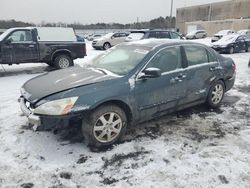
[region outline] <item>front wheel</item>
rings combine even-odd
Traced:
[[[71,66],[73,66],[73,62],[72,59],[68,56],[63,54],[58,56],[55,58],[53,65],[54,63],[54,67],[56,67],[58,69],[63,69],[67,68]]]
[[[234,47],[230,47],[229,50],[229,54],[233,54],[234,52]]]
[[[214,108],[218,108],[220,105],[223,99],[225,91],[225,87],[223,82],[219,80],[220,81],[216,81],[211,87],[207,98],[207,103],[210,107]]]
[[[124,134],[126,130],[127,122],[127,118],[125,112],[119,107],[115,105],[104,105],[99,107],[95,110],[87,117],[83,119],[82,126],[82,132],[84,137],[86,141],[89,146],[98,148],[110,146],[115,143],[120,139],[121,139]]]
[[[111,44],[107,42],[105,44],[104,42],[103,49],[105,50],[109,50],[107,49],[111,48]]]

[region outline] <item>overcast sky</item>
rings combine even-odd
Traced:
[[[110,23],[114,22],[121,23],[131,23],[136,22],[137,17],[139,17],[139,21],[146,21],[161,16],[165,17],[170,15],[170,10],[171,0],[0,0],[0,20],[12,19],[36,23],[41,23],[41,21],[52,22],[59,22],[59,21],[68,23],[79,22],[83,24],[87,24],[101,22]],[[174,7],[173,14],[175,16],[176,8],[222,1],[224,0],[174,0]]]

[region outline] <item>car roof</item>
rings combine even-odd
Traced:
[[[192,44],[206,46],[204,45],[199,43],[187,41],[186,40],[174,39],[145,39],[143,40],[135,41],[123,43],[122,45],[126,45],[127,46],[132,45],[140,47],[145,47],[153,49],[153,48],[160,47],[176,45],[187,44]]]
[[[170,32],[174,32],[174,31],[162,29],[151,29],[153,30],[149,29],[143,29],[139,30],[132,30],[131,33],[142,33],[157,32],[166,32],[166,31]]]

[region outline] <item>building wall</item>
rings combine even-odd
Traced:
[[[185,27],[185,23],[187,22],[202,21],[212,21],[230,19],[250,18],[250,0],[233,0],[229,1],[225,1],[217,3],[208,4],[183,8],[177,9],[176,18],[176,28],[179,28],[181,32],[185,33],[186,32]]]
[[[187,31],[188,31],[188,27],[196,26],[196,29],[199,29],[206,30],[208,34],[208,36],[212,36],[216,33],[221,30],[230,29],[232,29],[236,31],[243,29],[250,29],[250,19],[228,19],[226,20],[208,21],[185,22],[185,26],[184,30]]]

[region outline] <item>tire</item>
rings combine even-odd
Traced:
[[[228,52],[229,54],[233,54],[234,52],[234,47],[230,47]]]
[[[57,56],[55,59],[53,64],[55,68],[59,69],[63,69],[67,68],[71,66],[73,66],[73,60],[67,55],[64,54]]]
[[[195,37],[194,35],[192,39],[196,39],[196,35]]]
[[[246,48],[246,52],[250,52],[250,45]]]
[[[96,148],[107,147],[108,147],[112,145],[122,138],[122,137],[125,133],[127,125],[127,118],[125,113],[120,107],[110,104],[112,105],[103,105],[99,107],[88,115],[88,117],[84,117],[82,123],[82,133],[88,146]]]
[[[52,67],[54,67],[54,64],[51,62],[46,62],[46,64]]]
[[[107,49],[111,48],[111,44],[108,42],[107,42],[103,44],[103,49],[105,50],[109,50]]]
[[[209,107],[214,108],[218,108],[220,105],[223,99],[225,92],[225,87],[224,83],[221,80],[214,82],[209,91],[209,93],[207,99],[207,103]]]

